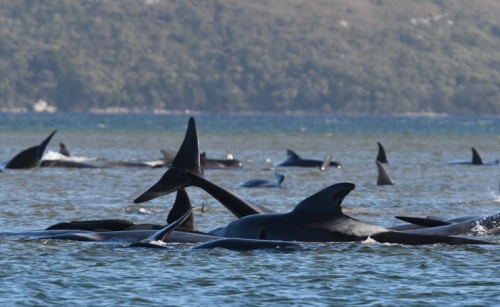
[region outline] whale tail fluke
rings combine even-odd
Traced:
[[[191,183],[190,179],[186,174],[187,170],[198,175],[203,176],[203,171],[200,162],[200,155],[198,135],[195,121],[192,116],[189,120],[184,140],[172,163],[171,167],[164,174],[158,182],[149,189],[134,200],[134,203],[140,203],[154,199],[186,187]]]
[[[377,161],[378,161],[381,163],[388,163],[388,160],[386,152],[384,146],[379,142],[377,142],[378,148],[378,154],[376,160]]]

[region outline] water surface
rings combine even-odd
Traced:
[[[18,237],[0,237],[0,302],[13,306],[82,305],[160,306],[201,305],[356,305],[390,306],[411,305],[499,305],[500,258],[497,247],[436,245],[419,247],[375,244],[309,244],[304,252],[264,251],[238,252],[225,250],[195,251],[184,245],[175,246],[168,250],[129,249],[126,242],[77,242],[40,240]],[[196,115],[201,147],[208,157],[223,158],[228,147],[236,158],[244,161],[244,168],[235,170],[206,170],[207,178],[243,197],[282,212],[290,211],[300,200],[336,182],[352,182],[357,186],[346,198],[343,205],[345,213],[364,221],[387,227],[398,224],[395,215],[437,215],[447,217],[499,213],[499,166],[448,165],[448,161],[470,159],[473,145],[487,162],[500,158],[500,120],[495,118],[457,117],[423,118],[402,117],[278,116]],[[21,171],[7,170],[0,174],[0,231],[19,231],[41,229],[58,222],[87,219],[122,218],[137,222],[164,223],[175,196],[167,196],[142,204],[132,204],[133,200],[163,176],[165,169],[119,168],[103,169],[70,169],[48,168]],[[152,160],[161,157],[160,149],[177,150],[183,139],[188,117],[168,115],[0,114],[0,162],[10,158],[21,150],[39,143],[54,129],[59,129],[46,150],[57,151],[59,142],[64,142],[73,155],[127,161]],[[272,165],[286,158],[286,149],[293,149],[302,157],[322,159],[329,154],[344,167],[323,172],[313,169],[279,168],[285,176],[284,189],[248,189],[237,187],[238,183],[251,178],[273,178]],[[208,231],[226,224],[235,219],[225,208],[200,189],[189,188],[198,229]],[[390,162],[386,167],[396,182],[395,186],[376,186],[377,170],[374,162],[377,152],[377,140],[386,146]],[[500,243],[498,236],[485,236],[480,239]],[[204,213],[200,209],[203,202],[206,208]]]

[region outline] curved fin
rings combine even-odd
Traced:
[[[167,224],[171,224],[182,217],[185,212],[189,210],[192,206],[188,195],[185,189],[181,189],[177,191],[176,199],[173,206],[169,213],[167,220]],[[186,219],[179,227],[180,228],[187,229],[191,231],[196,231],[197,229],[195,223],[193,214],[191,213]]]
[[[276,172],[273,174],[275,175],[275,179],[278,185],[281,186],[281,185],[284,180],[285,176]]]
[[[355,187],[355,185],[351,183],[339,183],[330,186],[303,200],[293,209],[292,213],[297,214],[301,214],[307,216],[323,216],[325,217],[338,216],[342,215],[341,204],[343,200]]]
[[[331,155],[328,155],[323,162],[319,169],[322,171],[323,171],[329,168],[331,159]]]
[[[293,151],[289,149],[288,148],[287,153],[288,159],[296,160],[300,160],[302,158],[298,155]]]
[[[190,117],[184,140],[172,163],[172,167],[167,171],[157,183],[133,201],[135,203],[141,203],[170,193],[176,191],[189,185],[191,180],[185,174],[186,171],[190,171],[198,175],[203,176],[203,171],[200,164],[200,155],[198,135],[195,121],[193,117]]]
[[[59,153],[65,156],[70,157],[70,155],[69,151],[64,143],[61,143],[59,144],[60,148]]]
[[[387,172],[385,168],[381,162],[377,161],[376,162],[377,167],[378,171],[378,174],[377,185],[392,185],[394,184],[394,180],[392,178]]]
[[[428,227],[436,227],[449,225],[452,223],[446,221],[428,218],[411,217],[405,216],[395,216],[395,218],[405,222],[421,226]]]
[[[193,209],[191,206],[186,213],[177,220],[174,222],[168,225],[151,236],[150,239],[152,241],[161,241],[180,225],[192,214]]]
[[[474,147],[472,147],[472,164],[475,165],[483,165],[484,163],[481,157]]]
[[[381,163],[388,163],[387,155],[385,149],[381,143],[379,142],[377,142],[378,146],[378,154],[376,160],[377,161],[379,161]]]
[[[5,168],[12,169],[25,169],[34,168],[38,166],[42,157],[46,147],[57,130],[54,130],[43,142],[38,145],[24,150],[18,154],[13,158],[6,164]]]
[[[179,190],[188,186],[191,185],[191,181],[184,171],[176,168],[169,168],[165,173],[160,180],[145,192],[138,197],[132,202],[136,203],[140,203],[148,201]]]

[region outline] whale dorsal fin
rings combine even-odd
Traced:
[[[381,143],[379,142],[377,142],[378,146],[378,154],[376,160],[377,161],[379,161],[381,163],[388,163],[387,155],[385,149]]]
[[[393,185],[394,183],[394,181],[385,168],[381,162],[377,161],[376,162],[377,167],[378,171],[378,174],[377,185]]]
[[[299,160],[302,158],[298,155],[293,151],[289,149],[288,148],[287,153],[288,159],[293,160]]]
[[[181,189],[177,191],[175,202],[173,206],[169,213],[167,220],[167,224],[171,224],[182,217],[185,212],[189,210],[192,206],[188,195],[185,189]],[[179,227],[185,229],[193,231],[197,231],[196,227],[193,214],[191,213]]]
[[[350,191],[354,189],[355,185],[351,183],[337,183],[326,188],[301,201],[292,211],[293,214],[299,214],[302,216],[316,216],[329,217],[342,215],[341,205],[344,198],[348,195]]]
[[[284,180],[285,176],[276,172],[274,173],[277,184],[281,186],[281,185]]]
[[[472,164],[475,165],[480,165],[484,164],[482,159],[481,157],[474,147],[472,147]]]
[[[191,206],[186,213],[179,218],[179,219],[153,234],[148,240],[155,241],[161,241],[173,231],[180,225],[192,214],[193,209]]]
[[[60,148],[59,153],[65,156],[70,157],[70,155],[69,151],[64,143],[61,143],[59,144]]]
[[[189,170],[197,174],[202,175],[203,173],[200,163],[200,156],[198,135],[195,121],[193,117],[190,117],[184,140],[172,163],[172,167],[181,168],[179,169]]]
[[[31,147],[26,149],[19,153],[6,164],[5,168],[14,169],[23,169],[34,168],[38,166],[42,157],[46,147],[57,130],[54,130],[43,142],[36,146]]]

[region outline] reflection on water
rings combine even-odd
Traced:
[[[37,240],[14,237],[0,237],[0,298],[8,305],[50,305],[70,303],[84,305],[128,305],[235,304],[328,305],[348,304],[397,305],[409,302],[418,305],[449,303],[451,298],[464,304],[498,304],[497,288],[500,283],[497,247],[469,246],[428,246],[418,247],[371,244],[310,244],[307,250],[294,252],[237,252],[224,250],[194,251],[182,246],[166,250],[130,249],[125,242],[98,243]],[[448,161],[470,159],[473,145],[487,162],[499,158],[500,120],[492,118],[315,117],[195,115],[200,135],[200,147],[209,157],[224,158],[228,147],[246,165],[240,170],[206,170],[206,177],[241,196],[283,212],[290,211],[301,200],[331,184],[345,181],[355,183],[357,187],[344,199],[344,212],[356,218],[382,226],[399,224],[393,215],[435,215],[448,217],[499,212],[499,166],[447,165]],[[165,169],[133,168],[119,167],[103,169],[75,169],[47,168],[25,171],[7,170],[0,174],[0,219],[2,231],[41,229],[58,222],[82,219],[122,218],[139,222],[164,223],[174,198],[171,194],[143,204],[132,204],[132,200],[146,190],[161,177]],[[55,128],[59,129],[47,149],[57,151],[59,142],[64,142],[73,155],[85,157],[100,157],[108,161],[129,161],[152,160],[161,157],[160,149],[177,149],[182,141],[189,116],[127,115],[17,115],[0,114],[0,161],[8,159],[21,150],[38,143]],[[236,186],[242,181],[253,178],[273,178],[272,164],[285,158],[287,148],[304,157],[322,159],[329,154],[344,167],[323,172],[314,169],[280,168],[285,177],[283,189],[248,189]],[[199,229],[207,231],[226,224],[235,218],[200,188],[188,188]],[[377,170],[375,164],[378,140],[386,147],[390,162],[386,167],[395,181],[395,186],[376,186]],[[497,243],[499,238],[490,236],[482,238]],[[206,210],[200,211],[203,202]]]

